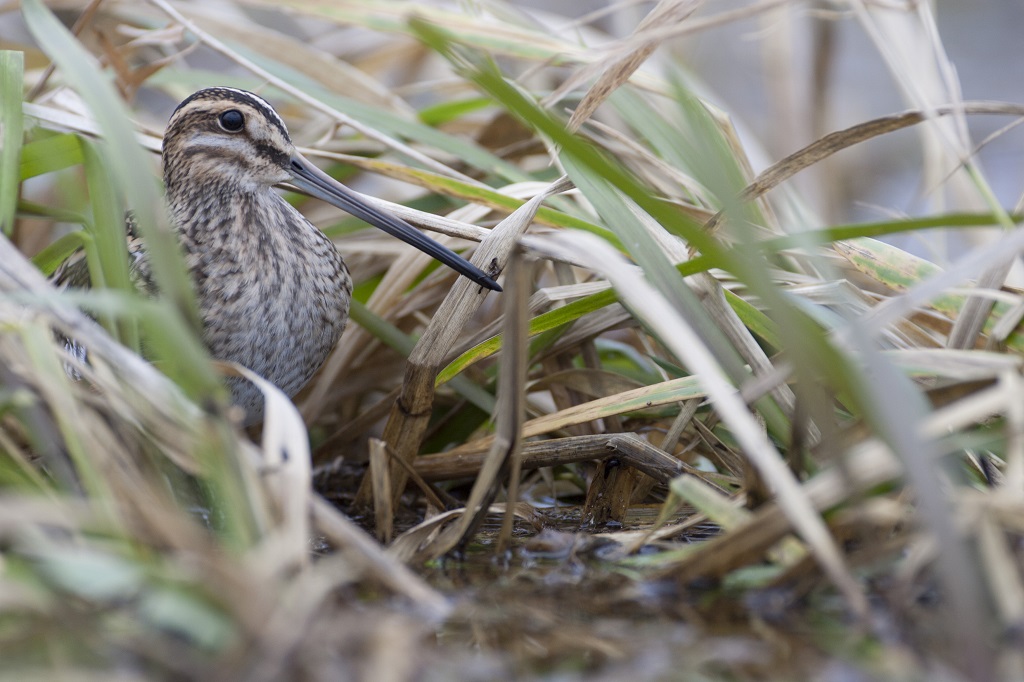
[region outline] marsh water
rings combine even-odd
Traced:
[[[500,519],[490,517],[473,543],[462,552],[421,566],[417,572],[452,601],[454,612],[439,628],[426,631],[419,676],[426,680],[534,679],[539,680],[789,680],[959,679],[941,656],[942,644],[927,625],[941,614],[941,600],[928,583],[910,595],[892,585],[872,584],[873,610],[871,624],[855,623],[834,591],[819,580],[803,580],[800,570],[779,577],[759,575],[756,568],[722,581],[703,580],[684,585],[662,570],[659,558],[718,534],[712,524],[699,524],[682,536],[645,545],[631,556],[623,551],[656,517],[657,507],[638,506],[623,525],[580,531],[581,507],[540,510],[532,523],[517,522],[510,551],[496,551]],[[764,585],[750,590],[751,582]]]

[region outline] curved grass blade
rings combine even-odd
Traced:
[[[473,97],[468,99],[446,101],[422,108],[417,112],[421,122],[428,126],[435,127],[449,123],[460,118],[466,114],[485,109],[491,105],[490,99],[485,97]]]
[[[723,289],[726,300],[746,327],[764,341],[776,349],[782,349],[782,342],[777,325],[773,320],[744,299],[731,291]]]
[[[756,243],[757,247],[770,253],[775,253],[786,249],[838,242],[865,237],[877,237],[927,229],[952,228],[991,227],[999,224],[998,217],[991,213],[954,213],[933,216],[901,218],[894,220],[834,226],[817,230],[809,230],[790,235],[772,238]],[[1011,216],[1016,224],[1024,220],[1024,214]]]
[[[32,258],[32,262],[39,268],[42,273],[48,277],[69,257],[79,250],[86,247],[86,242],[93,239],[83,230],[77,230],[63,236],[50,244]]]
[[[861,238],[837,243],[834,248],[842,255],[860,272],[898,292],[906,291],[916,284],[942,272],[942,268],[922,258],[915,256],[887,243],[869,238]],[[968,299],[965,295],[943,294],[934,298],[926,305],[951,319],[956,319]],[[997,301],[981,330],[988,335],[1010,310],[1011,305]],[[1005,340],[1006,347],[1024,353],[1024,334],[1019,329],[1012,332]]]

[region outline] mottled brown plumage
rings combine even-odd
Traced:
[[[488,275],[402,221],[365,203],[354,193],[322,173],[295,151],[283,121],[268,103],[254,94],[229,88],[209,88],[193,94],[179,105],[168,123],[163,146],[164,178],[171,221],[177,230],[195,290],[203,325],[202,337],[214,358],[243,364],[292,396],[308,382],[340,337],[347,321],[352,287],[351,276],[332,242],[272,189],[274,185],[287,181],[409,242],[486,287],[501,290]],[[234,403],[245,409],[247,424],[262,420],[263,400],[259,390],[245,380],[230,378],[228,382]],[[129,230],[133,278],[139,287],[152,290],[142,242]],[[84,264],[63,266],[54,277],[58,283],[82,286]]]

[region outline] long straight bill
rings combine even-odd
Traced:
[[[485,288],[496,291],[503,291],[494,279],[453,251],[431,239],[406,222],[367,203],[354,192],[329,176],[299,154],[295,154],[289,162],[295,185],[310,195],[325,201],[410,244]]]

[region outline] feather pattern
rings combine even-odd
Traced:
[[[501,291],[493,278],[454,252],[428,238],[403,221],[376,208],[311,164],[295,150],[283,120],[265,99],[245,91],[224,87],[200,90],[183,101],[170,118],[163,140],[163,173],[171,222],[176,230],[197,298],[202,324],[202,338],[214,358],[244,365],[293,396],[308,382],[340,338],[348,318],[352,289],[351,275],[333,243],[272,188],[286,180],[308,193],[338,206],[426,252],[486,288]],[[143,292],[156,294],[144,243],[130,217],[126,222],[132,282]],[[227,379],[234,403],[245,410],[247,424],[262,420],[263,396],[253,384],[239,378]],[[57,285],[79,287],[90,285],[84,257],[71,258],[52,277]],[[69,350],[82,358],[85,350],[70,340]]]

